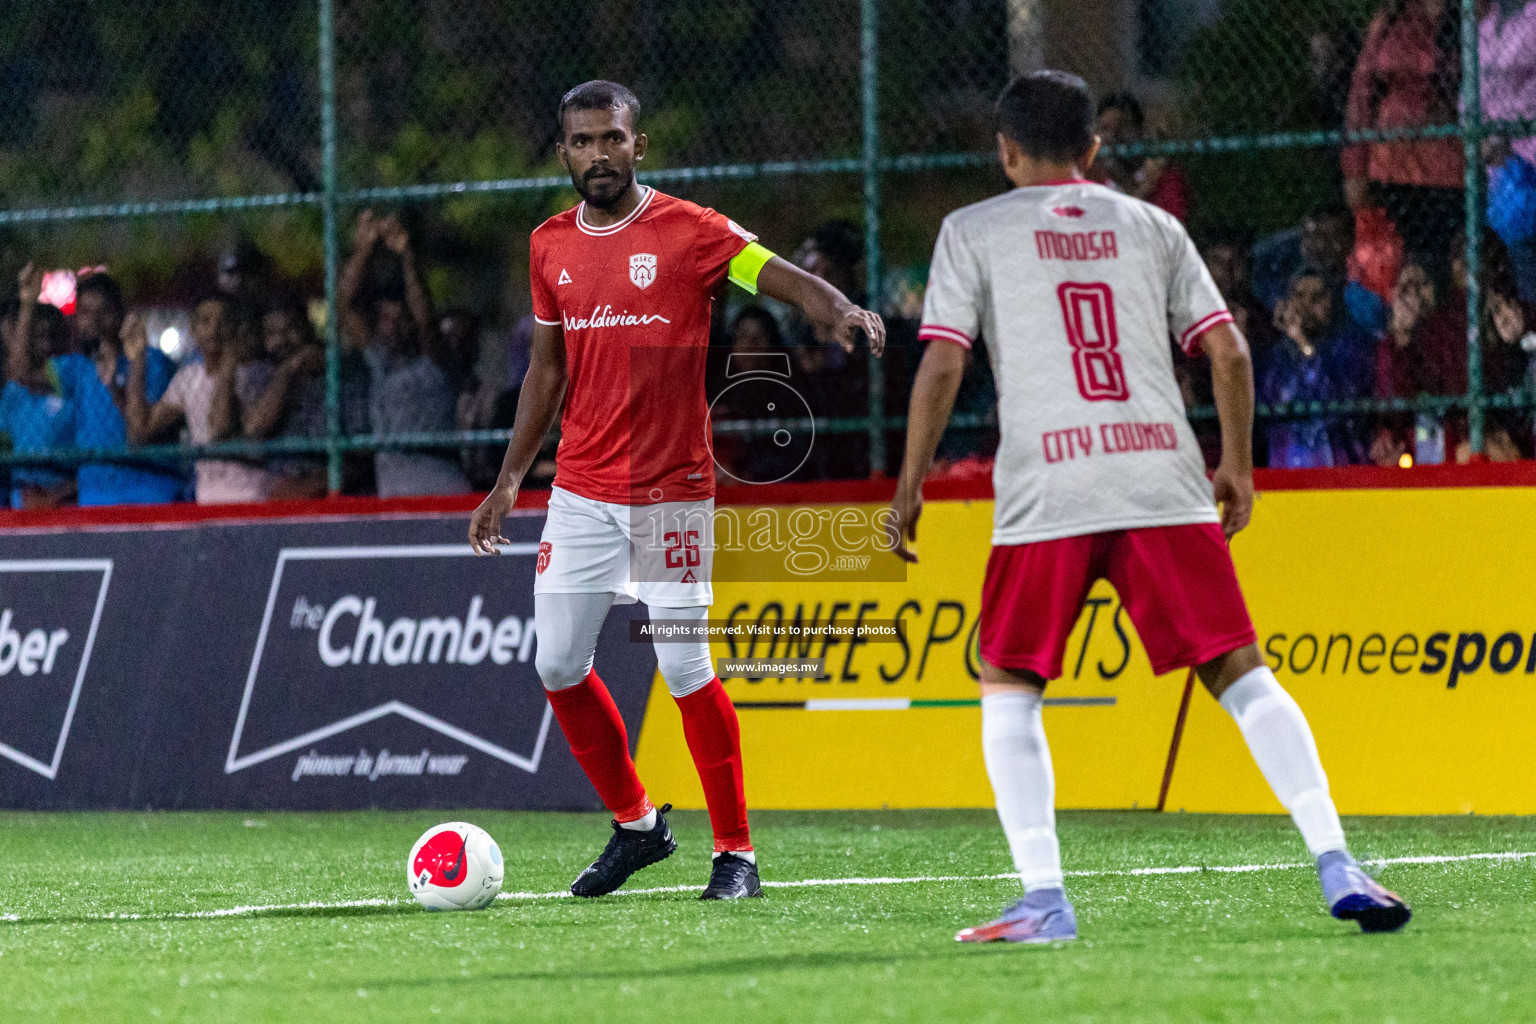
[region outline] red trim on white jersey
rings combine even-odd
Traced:
[[[639,217],[648,206],[656,193],[654,188],[647,186],[645,194],[631,213],[615,224],[600,228],[588,226],[584,221],[585,200],[579,205],[575,219],[577,228],[588,235],[601,237],[616,234]]]
[[[966,349],[973,348],[973,339],[964,333],[954,329],[938,325],[923,325],[918,332],[918,340],[941,340],[956,344]]]
[[[1198,321],[1184,332],[1180,338],[1181,348],[1187,353],[1193,354],[1197,343],[1202,334],[1219,324],[1234,322],[1233,315],[1227,310],[1223,309],[1213,313]]]

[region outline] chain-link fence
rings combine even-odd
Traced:
[[[570,85],[598,76],[626,82],[641,98],[651,144],[642,180],[722,211],[887,315],[896,344],[884,362],[827,354],[793,313],[733,292],[717,312],[719,346],[784,345],[797,372],[819,380],[812,414],[825,449],[798,477],[888,474],[898,465],[928,256],[942,216],[1004,187],[993,154],[992,102],[1011,72],[1052,65],[1083,75],[1101,99],[1104,152],[1090,176],[1171,210],[1190,226],[1254,349],[1258,366],[1260,455],[1276,466],[1531,457],[1527,356],[1536,339],[1536,6],[1516,0],[809,0],[232,0],[214,8],[200,0],[37,0],[12,6],[0,43],[0,272],[43,300],[5,306],[6,390],[0,420],[14,503],[459,491],[488,484],[509,430],[528,350],[528,232],[577,198],[554,154],[556,103]],[[991,378],[979,354],[942,453],[952,472],[983,465],[993,441]],[[789,423],[716,410],[717,449],[746,460]],[[1195,360],[1177,364],[1203,442],[1214,445],[1209,379]]]

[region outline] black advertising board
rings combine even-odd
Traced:
[[[192,808],[325,809],[471,806],[538,809],[595,809],[601,806],[554,722],[535,671],[532,585],[542,515],[518,515],[506,523],[512,547],[499,558],[475,558],[468,549],[464,514],[168,524],[138,527],[0,533],[0,806],[11,808]],[[656,665],[651,644],[629,642],[629,621],[645,610],[616,605],[599,642],[597,663],[635,739]]]

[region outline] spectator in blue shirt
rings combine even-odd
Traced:
[[[123,353],[120,336],[126,309],[118,282],[102,272],[82,278],[77,286],[77,329],[86,354],[65,354],[52,361],[64,396],[74,405],[74,446],[89,449],[122,448],[129,442],[123,411],[124,393],[130,365]],[[84,464],[77,472],[78,496],[80,505],[149,504],[177,501],[183,493],[184,481],[172,467],[147,459]],[[161,352],[151,348],[146,359],[146,398],[152,402],[161,398],[175,371],[174,364]]]
[[[1253,251],[1253,290],[1260,300],[1271,312],[1277,312],[1289,289],[1294,275],[1303,270],[1320,274],[1359,329],[1370,337],[1377,337],[1386,327],[1388,310],[1385,300],[1358,282],[1349,279],[1349,259],[1355,247],[1356,235],[1354,213],[1343,203],[1324,203],[1314,208],[1299,226],[1261,240]]]
[[[1260,372],[1257,390],[1258,400],[1268,404],[1369,398],[1374,392],[1375,342],[1345,312],[1341,296],[1320,273],[1305,271],[1293,277],[1290,290],[1276,310],[1276,325],[1281,335],[1269,351]],[[1308,468],[1360,464],[1370,461],[1361,418],[1334,415],[1314,418],[1272,420],[1266,428],[1270,468]]]
[[[64,397],[49,357],[67,344],[68,328],[62,312],[53,306],[39,304],[41,273],[30,262],[19,275],[19,308],[5,339],[7,380],[0,392],[0,432],[8,436],[13,453],[21,455],[39,455],[70,446],[73,427],[73,406]],[[21,465],[11,471],[9,503],[13,509],[59,507],[75,500],[74,475],[49,466]]]

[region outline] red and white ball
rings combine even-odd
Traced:
[[[429,828],[413,846],[406,866],[408,886],[414,897],[429,910],[479,910],[489,906],[501,890],[504,876],[504,864],[500,848],[485,830],[467,822],[449,822]]]

